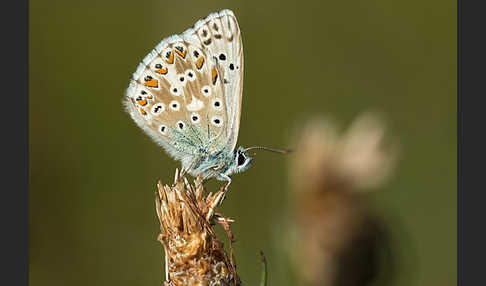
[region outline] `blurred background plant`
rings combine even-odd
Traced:
[[[191,2],[157,1],[81,1],[31,0],[30,5],[30,282],[32,286],[81,285],[159,285],[165,277],[161,263],[163,251],[156,239],[159,233],[158,221],[153,209],[153,194],[157,178],[168,182],[178,163],[171,159],[137,127],[123,110],[121,100],[131,75],[145,55],[164,37],[181,32],[211,12],[226,8],[232,9],[238,18],[243,36],[245,59],[244,93],[239,144],[287,147],[295,122],[305,122],[309,113],[330,115],[342,126],[347,126],[364,110],[372,108],[383,113],[388,128],[400,143],[400,154],[395,173],[386,184],[367,194],[370,208],[388,229],[393,247],[396,272],[392,285],[456,285],[456,1],[309,1],[195,1]],[[231,226],[238,239],[235,245],[239,277],[247,284],[259,283],[261,272],[259,250],[263,250],[267,259],[269,285],[294,285],[296,275],[291,261],[280,246],[292,217],[286,168],[289,157],[260,152],[248,172],[235,176],[221,213],[238,220]],[[209,181],[206,189],[218,189],[221,182]]]
[[[289,165],[289,177],[292,190],[290,201],[293,207],[294,219],[289,238],[289,245],[285,248],[290,250],[296,272],[305,285],[318,286],[391,285],[394,274],[394,257],[387,227],[370,207],[366,192],[375,189],[385,181],[393,171],[397,153],[396,144],[389,142],[390,138],[386,136],[384,123],[375,113],[366,113],[359,116],[343,134],[339,134],[337,126],[330,119],[314,118],[300,124],[294,136],[294,144],[296,151]]]

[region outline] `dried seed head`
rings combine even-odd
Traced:
[[[164,247],[166,258],[166,285],[236,285],[233,278],[237,276],[222,247],[222,243],[217,240],[210,223],[213,218],[214,209],[219,202],[221,191],[204,198],[204,192],[201,176],[197,177],[192,186],[188,181],[177,169],[172,187],[159,182],[156,197],[156,209],[162,232],[159,238]]]

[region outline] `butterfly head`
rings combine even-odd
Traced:
[[[288,150],[276,149],[265,147],[256,146],[252,147],[244,148],[240,146],[234,152],[232,156],[228,165],[231,166],[227,170],[226,175],[229,175],[242,172],[248,169],[251,165],[253,161],[255,153],[251,155],[247,152],[252,149],[257,149],[269,151],[279,153],[286,154],[292,152],[292,150]]]

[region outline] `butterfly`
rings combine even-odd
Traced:
[[[225,189],[231,184],[231,174],[242,172],[251,166],[253,159],[247,152],[252,149],[263,149],[283,153],[287,151],[262,147],[236,148],[241,114],[243,79],[243,48],[240,28],[233,12],[229,10],[222,10],[196,22],[194,26],[181,34],[165,38],[142,60],[132,77],[123,102],[127,111],[138,126],[142,129],[172,157],[181,161],[183,170],[194,176],[201,174],[205,180],[213,177],[227,182]]]

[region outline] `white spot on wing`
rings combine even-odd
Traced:
[[[221,99],[217,98],[213,100],[212,103],[213,108],[217,110],[221,110],[222,108],[222,103]]]
[[[212,125],[217,126],[215,127],[220,127],[223,123],[223,121],[221,117],[219,116],[215,116],[211,118],[211,121]]]
[[[179,121],[176,122],[176,125],[178,129],[183,130],[184,130],[185,126],[185,123],[184,122],[179,120]]]
[[[198,124],[200,121],[200,117],[198,113],[192,113],[191,116],[191,120],[193,124]]]
[[[156,103],[158,104],[154,104],[151,109],[151,113],[155,115],[159,114],[165,111],[165,107],[164,104],[160,103]]]
[[[185,86],[186,83],[186,79],[185,74],[179,74],[177,75],[177,79],[183,87],[184,86]]]
[[[170,88],[170,92],[175,96],[180,96],[181,94],[181,88],[177,86],[171,86]]]
[[[191,111],[196,111],[200,110],[204,107],[204,103],[193,96],[192,95],[192,99],[190,104],[186,106],[187,110],[193,112]]]
[[[190,70],[186,70],[185,74],[186,78],[190,81],[194,81],[196,79],[195,72],[193,70],[189,69]]]
[[[159,132],[163,134],[164,135],[168,134],[167,133],[167,126],[163,125],[162,124],[159,128]]]
[[[173,111],[178,111],[180,106],[179,107],[179,102],[175,100],[173,100],[172,102],[171,100],[170,107]]]
[[[206,97],[209,97],[211,94],[211,89],[210,87],[206,85],[207,86],[203,86],[201,89],[202,94]]]

